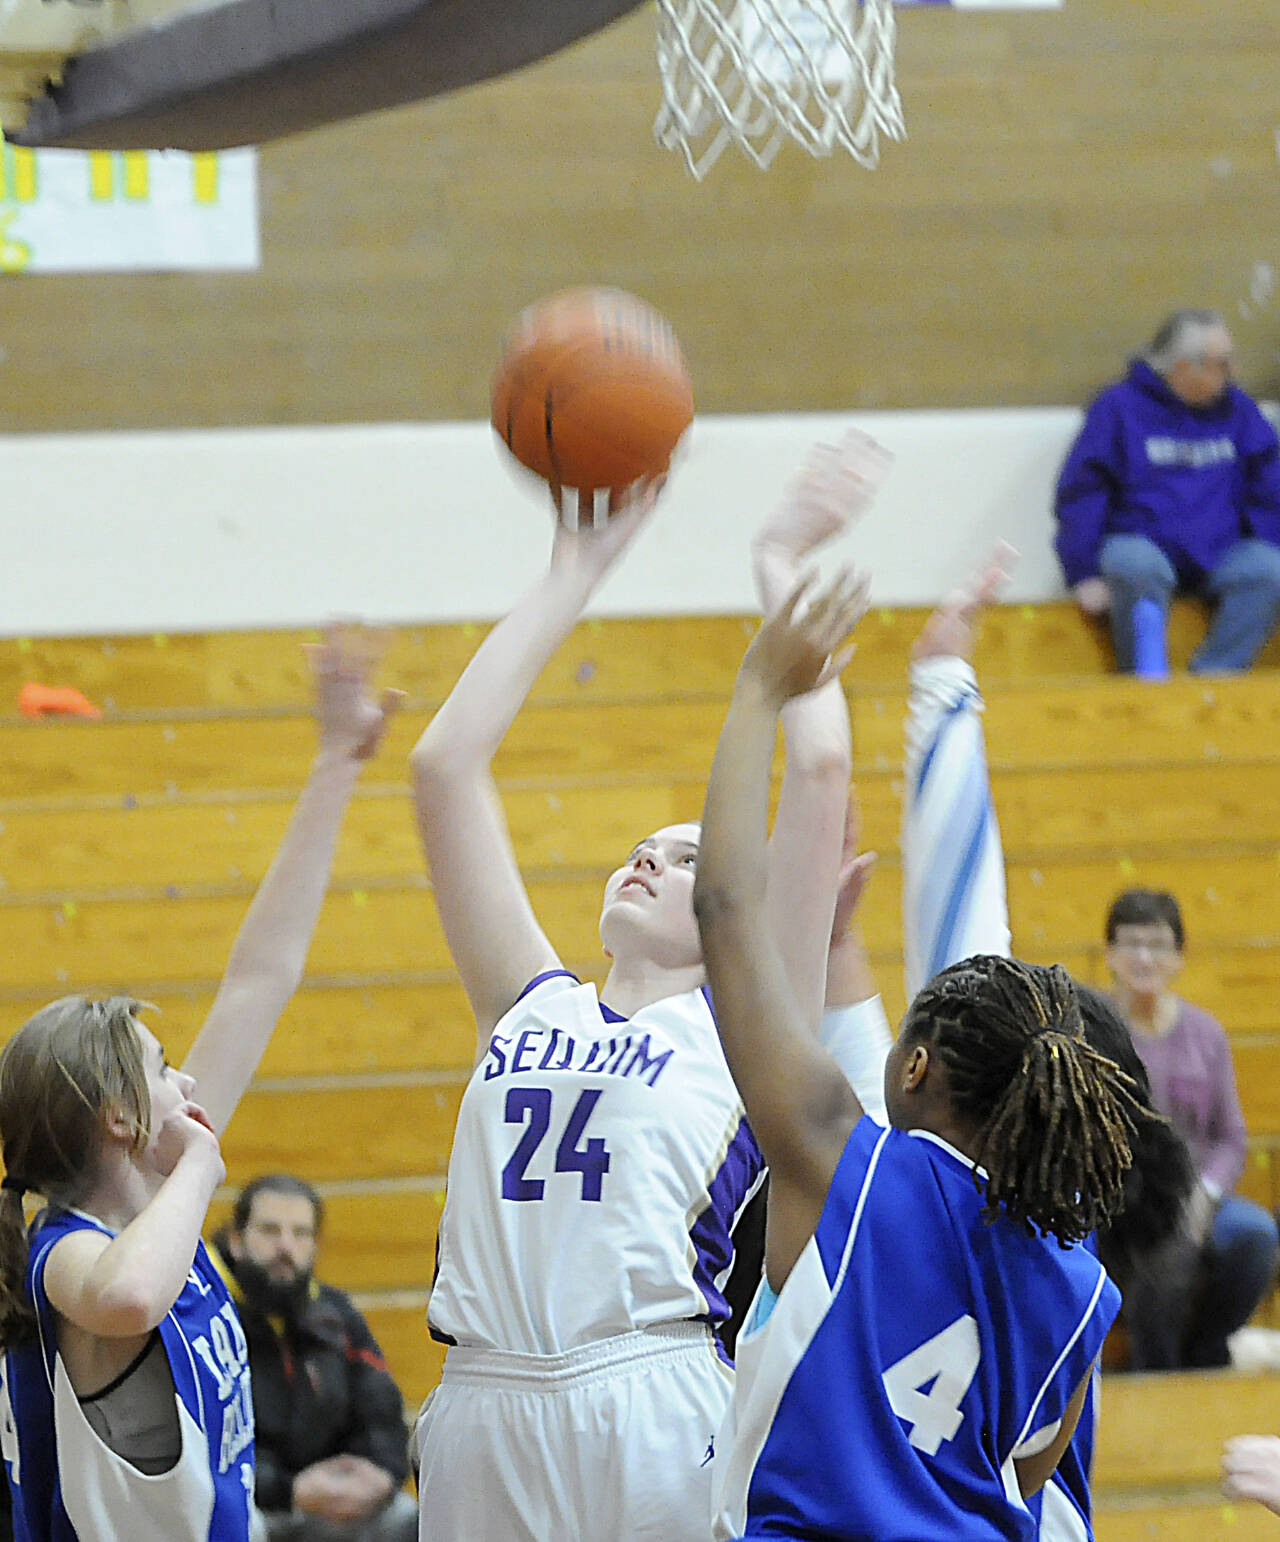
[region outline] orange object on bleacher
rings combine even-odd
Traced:
[[[75,716],[98,719],[103,716],[102,709],[76,688],[47,686],[33,681],[24,684],[19,694],[18,701],[19,710],[24,715],[34,717],[57,715]]]

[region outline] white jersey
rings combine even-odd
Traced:
[[[706,989],[659,1000],[626,1020],[601,1003],[595,987],[561,970],[537,977],[499,1022],[463,1096],[451,1156],[429,1320],[433,1335],[447,1342],[536,1355],[553,1355],[654,1324],[695,1318],[716,1325],[729,1314],[721,1289],[732,1261],[731,1226],[763,1175],[763,1162],[723,1055]]]

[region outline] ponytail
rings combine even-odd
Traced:
[[[974,1161],[985,1170],[986,1218],[1004,1214],[1033,1233],[1053,1234],[1064,1246],[1082,1239],[1123,1207],[1125,1176],[1132,1162],[1130,1139],[1141,1111],[1134,1080],[1086,1042],[1080,1007],[1072,981],[1061,965],[1045,968],[994,956],[977,956],[946,969],[925,987],[911,1007],[912,1030],[928,1034],[949,1074],[955,1114],[975,1128]]]
[[[21,1185],[7,1176],[0,1186],[0,1350],[30,1339],[35,1332],[36,1316],[27,1296],[25,1281],[28,1261],[28,1244]]]
[[[1135,1123],[1129,1142],[1134,1163],[1125,1176],[1123,1208],[1098,1235],[1099,1253],[1110,1274],[1124,1290],[1133,1277],[1184,1224],[1188,1199],[1198,1183],[1195,1164],[1185,1140],[1154,1105],[1147,1071],[1134,1046],[1131,1034],[1112,1001],[1099,991],[1075,981],[1087,1042],[1134,1081]]]
[[[980,1133],[976,1159],[987,1171],[987,1212],[1002,1211],[1031,1230],[1054,1234],[1063,1244],[1080,1241],[1123,1207],[1125,1175],[1132,1163],[1129,1138],[1134,1128],[1134,1102],[1131,1079],[1081,1039],[1065,1032],[1046,1030],[1031,1036],[1020,1065]]]

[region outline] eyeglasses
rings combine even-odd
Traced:
[[[1177,956],[1180,951],[1176,943],[1170,940],[1156,939],[1137,939],[1117,938],[1110,945],[1113,949],[1133,955],[1144,953],[1156,958]]]

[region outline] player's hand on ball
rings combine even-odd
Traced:
[[[377,701],[370,695],[370,683],[387,643],[387,634],[381,630],[349,624],[334,623],[326,628],[322,644],[308,645],[306,651],[311,664],[322,747],[363,761],[375,755],[391,717],[404,701],[404,693],[387,689]]]
[[[869,435],[853,428],[836,445],[814,444],[779,505],[755,535],[756,548],[773,548],[797,562],[824,543],[843,533],[869,508],[892,465],[893,456]]]
[[[666,481],[664,477],[640,480],[620,496],[611,499],[612,512],[591,523],[580,520],[576,528],[568,528],[560,514],[562,505],[553,488],[557,520],[552,556],[552,569],[570,570],[593,584],[600,580],[639,532],[651,514]]]
[[[841,645],[865,613],[869,602],[869,576],[845,568],[804,604],[815,583],[815,574],[807,572],[795,583],[781,606],[765,619],[747,651],[740,678],[756,681],[773,707],[778,708],[792,698],[817,689],[836,677],[852,657],[853,647]]]

